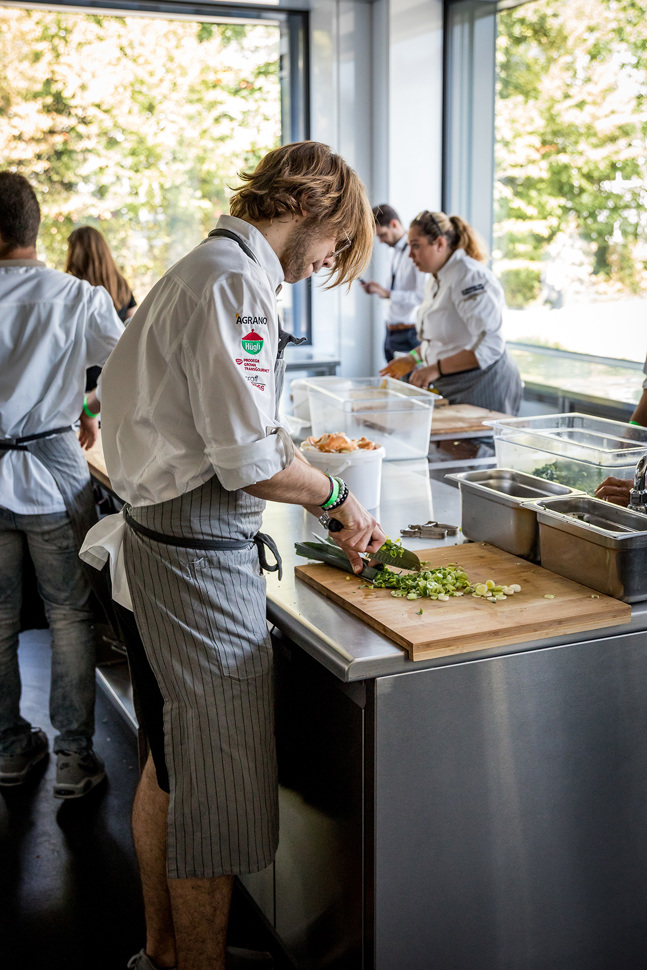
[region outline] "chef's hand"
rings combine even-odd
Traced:
[[[329,512],[331,517],[340,521],[344,527],[341,531],[329,533],[339,547],[345,552],[349,559],[354,572],[360,574],[365,564],[358,554],[376,552],[385,543],[386,536],[376,519],[358,502],[353,493],[349,493],[348,497],[342,506]],[[321,515],[321,509],[317,507],[307,507],[317,517]]]
[[[409,383],[422,388],[426,388],[436,380],[438,376],[438,368],[436,364],[422,367],[417,367],[410,376]]]
[[[626,507],[629,503],[630,499],[630,491],[633,486],[633,480],[625,480],[612,477],[608,477],[598,486],[594,494],[598,498],[603,499],[611,503]]]
[[[388,299],[390,296],[390,291],[377,282],[375,281],[367,281],[361,284],[365,292],[369,294],[375,294],[384,299]]]
[[[80,418],[79,442],[84,450],[89,450],[97,441],[99,429],[99,422],[97,417],[91,418],[82,411]]]
[[[416,366],[415,360],[409,354],[400,358],[395,358],[388,364],[380,370],[380,376],[385,376],[398,379],[410,373]]]

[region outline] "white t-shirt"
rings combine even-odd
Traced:
[[[484,369],[498,360],[506,349],[502,331],[502,312],[505,305],[504,293],[500,283],[488,267],[467,255],[463,249],[457,249],[435,276],[431,275],[427,278],[424,301],[417,311],[417,331],[421,341],[420,353],[425,364],[429,365],[467,349],[474,352],[480,367]]]
[[[405,323],[416,324],[416,308],[422,303],[424,296],[426,275],[418,270],[409,256],[409,250],[406,233],[390,250],[390,273],[387,288],[391,290],[391,294],[387,304],[385,319],[385,324],[398,323]]]
[[[39,260],[1,260],[0,266],[0,438],[19,438],[75,423],[81,413],[87,368],[104,364],[123,331],[123,326],[105,289],[49,268]],[[0,506],[19,514],[40,514],[64,511],[66,506],[51,474],[39,460],[26,451],[4,451],[0,460]]]

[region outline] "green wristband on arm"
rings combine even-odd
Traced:
[[[420,364],[422,363],[422,359],[420,355],[416,349],[412,349],[409,353],[416,363],[416,364]]]
[[[87,405],[87,395],[84,395],[83,406],[83,410],[86,415],[91,418],[95,418],[99,415],[98,411],[96,414],[90,411]]]

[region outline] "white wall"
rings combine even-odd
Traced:
[[[366,184],[372,204],[388,201],[396,207],[404,220],[410,220],[420,209],[440,206],[441,188],[442,117],[442,0],[377,0],[373,4],[348,0],[315,0],[311,13],[311,137],[333,146],[357,171]],[[338,291],[326,292],[316,285],[313,291],[313,344],[316,351],[340,356],[342,374],[362,376],[376,373],[382,363],[384,301],[366,295],[356,283],[349,293]],[[378,245],[368,275],[382,280],[386,275],[386,249]]]

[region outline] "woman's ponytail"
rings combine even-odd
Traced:
[[[449,217],[449,221],[453,229],[453,238],[449,240],[453,249],[464,249],[467,255],[476,260],[484,263],[487,259],[487,249],[482,239],[475,229],[459,216],[454,215]]]
[[[416,227],[433,242],[441,235],[445,238],[452,252],[458,249],[463,249],[467,255],[476,260],[484,262],[488,259],[487,247],[476,230],[460,217],[455,215],[449,217],[443,212],[432,212],[428,210],[422,210],[411,223],[411,227]]]

